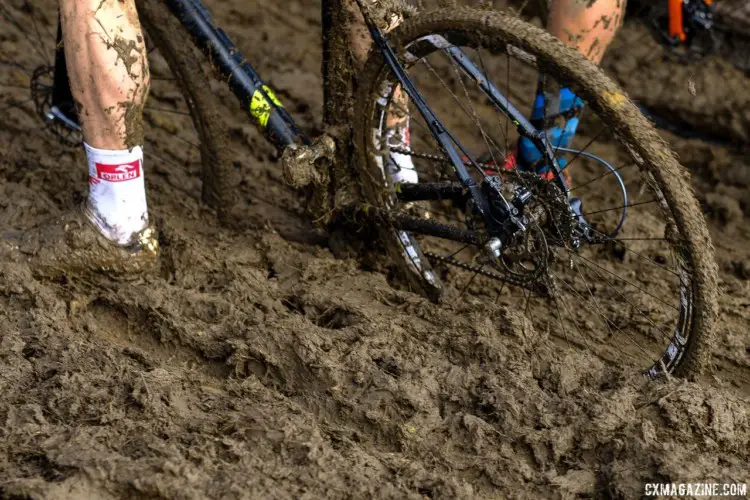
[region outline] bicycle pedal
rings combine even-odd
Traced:
[[[432,219],[432,213],[419,202],[408,202],[403,206],[403,210],[413,216],[425,219]]]
[[[311,145],[295,145],[287,147],[282,154],[282,168],[285,181],[288,185],[296,189],[304,188],[311,185],[320,186],[327,186],[330,176],[329,172],[332,166],[336,148],[335,142],[331,136],[323,135],[315,140]]]

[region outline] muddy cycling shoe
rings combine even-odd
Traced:
[[[583,101],[567,88],[562,88],[557,95],[537,92],[530,120],[531,124],[538,130],[545,130],[548,141],[554,150],[569,148],[575,136],[579,123],[578,116],[584,106]],[[477,158],[478,163],[485,165],[485,174],[494,175],[503,171],[519,170],[527,172],[535,172],[544,179],[550,181],[554,179],[554,173],[543,155],[533,142],[528,137],[520,137],[513,152],[508,152],[504,158],[498,158],[487,152]],[[557,161],[567,184],[571,186],[572,178],[571,173],[567,168],[568,160],[564,155],[567,151],[558,151]],[[497,159],[502,159],[503,165],[496,164]]]
[[[4,260],[10,260],[27,263],[35,275],[46,278],[55,279],[65,275],[75,274],[82,275],[92,273],[124,278],[137,276],[153,268],[156,264],[159,248],[156,229],[149,227],[135,234],[131,243],[125,246],[118,245],[104,238],[88,219],[83,209],[77,209],[69,213],[47,220],[35,228],[16,233],[4,233],[0,241],[0,257]]]
[[[542,92],[537,93],[530,121],[538,130],[545,129],[547,140],[554,150],[569,148],[575,136],[579,123],[579,115],[584,106],[583,101],[574,94],[569,88],[562,87],[557,95],[549,95]],[[552,179],[554,174],[543,155],[530,139],[526,137],[521,137],[517,146],[517,158],[520,169],[531,171],[535,171],[544,178]],[[570,173],[566,168],[568,159],[562,154],[557,156],[558,165],[566,177],[566,181],[570,183]]]

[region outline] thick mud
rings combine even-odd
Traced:
[[[741,150],[750,143],[746,102],[750,79],[721,59],[690,68],[658,56],[659,46],[647,36],[635,44],[626,41],[643,34],[641,25],[630,23],[618,39],[630,49],[612,51],[603,65],[638,101],[654,106],[690,127],[705,127],[732,139],[730,147],[664,134],[693,174],[695,187],[709,220],[722,274],[721,319],[712,376],[693,382],[675,380],[647,383],[630,370],[561,346],[518,316],[476,297],[439,307],[392,285],[387,269],[363,269],[356,260],[334,257],[326,239],[305,220],[295,194],[284,185],[281,167],[259,134],[238,115],[229,121],[234,147],[243,152],[240,214],[242,223],[231,229],[217,226],[215,214],[200,205],[199,165],[177,133],[187,120],[146,111],[146,135],[172,160],[146,159],[150,209],[160,223],[162,256],[157,274],[133,282],[69,278],[54,282],[35,280],[23,264],[0,264],[0,498],[499,498],[640,497],[646,482],[747,482],[750,453],[750,226],[750,165]],[[322,124],[319,2],[252,2],[212,2],[217,19],[246,52],[301,124],[314,134]],[[66,148],[44,131],[20,92],[16,104],[0,112],[0,228],[21,229],[77,206],[86,190],[84,153]],[[0,33],[2,58],[34,53],[29,41]],[[164,107],[174,92],[158,86],[163,69],[157,62],[152,99]],[[696,75],[695,96],[679,75]],[[0,65],[4,83],[18,74]],[[20,0],[9,4],[9,10],[32,8]],[[231,102],[216,83],[217,95]]]

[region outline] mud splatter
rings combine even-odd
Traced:
[[[132,66],[142,60],[142,55],[139,46],[134,40],[126,40],[117,35],[112,42],[108,44],[108,48],[115,50],[117,54],[117,61],[122,61],[128,73],[132,75]]]
[[[124,142],[128,148],[132,148],[144,144],[143,110],[145,105],[144,102],[128,101],[118,103],[118,107],[122,112],[122,120],[124,132]]]
[[[0,469],[0,496],[108,498],[324,497],[459,498],[613,496],[627,499],[642,496],[644,482],[663,477],[676,481],[732,482],[746,477],[750,441],[748,347],[750,283],[740,278],[750,261],[747,192],[750,182],[746,157],[715,145],[671,138],[694,175],[699,197],[718,210],[721,197],[735,199],[725,225],[718,215],[711,223],[724,271],[723,326],[715,354],[716,378],[693,383],[674,381],[645,385],[621,369],[564,347],[468,290],[475,304],[461,301],[440,308],[391,285],[380,268],[363,270],[355,260],[335,259],[307,222],[296,214],[297,195],[279,182],[280,169],[268,148],[236,113],[230,117],[235,142],[248,160],[242,172],[242,229],[221,228],[200,203],[199,169],[193,149],[175,136],[192,129],[191,121],[174,119],[169,127],[146,125],[150,150],[171,162],[149,162],[150,207],[163,222],[159,272],[134,282],[71,278],[58,282],[36,281],[22,263],[0,263]],[[12,109],[0,117],[0,185],[3,229],[24,228],[52,214],[71,209],[84,191],[85,156],[40,133],[34,109]],[[275,47],[259,65],[306,127],[315,128],[323,116],[320,87],[319,28],[304,32],[265,16],[267,0],[252,4],[234,1],[214,4],[216,19],[245,47]],[[664,103],[677,115],[741,135],[747,123],[739,96],[729,108],[711,97],[690,97],[684,82],[661,91],[657,86],[682,68],[671,62],[649,63],[655,47],[645,46],[608,60],[607,68],[641,100]],[[742,93],[748,81],[712,61],[709,72],[694,77],[725,95]],[[285,6],[311,27],[318,28],[317,4],[292,0]],[[32,54],[31,41],[0,30],[0,46],[15,53]],[[163,79],[152,96],[162,107],[181,101]],[[164,76],[163,61],[156,60],[153,74]],[[639,35],[639,27],[626,26],[626,37]],[[42,0],[44,7],[54,12],[53,0]],[[10,70],[1,66],[0,82]]]

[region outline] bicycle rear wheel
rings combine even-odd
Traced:
[[[569,346],[590,350],[606,360],[631,366],[655,377],[662,373],[699,373],[707,366],[717,309],[717,272],[707,227],[689,185],[689,175],[651,125],[623,93],[598,68],[548,34],[514,17],[461,7],[417,15],[389,36],[407,72],[428,104],[471,157],[486,170],[476,176],[479,183],[488,175],[501,178],[507,187],[527,189],[535,200],[528,208],[528,229],[493,258],[482,248],[386,227],[379,228],[387,249],[415,289],[433,297],[445,292],[499,302],[528,315],[533,324]],[[446,183],[457,181],[436,141],[414,109],[404,109],[396,96],[398,85],[379,54],[371,55],[360,83],[355,131],[362,192],[367,201],[387,212],[415,210],[414,203],[407,204],[404,192],[416,192],[393,182],[388,166],[394,153],[412,156],[421,183]],[[573,144],[555,151],[565,157],[574,182],[566,193],[565,184],[513,166],[513,149],[520,139],[515,125],[462,69],[448,50],[457,46],[518,109],[531,111],[536,89],[553,95],[569,88],[586,103]],[[420,201],[416,211],[425,218],[482,235],[482,223],[454,201]],[[411,146],[394,148],[385,142],[391,117],[405,113],[412,117]],[[569,193],[582,200],[581,214],[592,226],[594,238],[582,244],[570,231]],[[456,288],[446,287],[443,282],[455,282]]]
[[[147,163],[169,177],[174,188],[193,192],[192,179],[184,171],[201,179],[200,195],[203,202],[216,210],[220,218],[228,214],[235,202],[236,177],[233,166],[234,156],[228,147],[228,132],[213,95],[207,74],[201,64],[201,59],[186,33],[164,3],[158,0],[136,0],[139,16],[149,43],[149,58],[151,69],[151,90],[144,112],[145,143],[144,148]],[[7,113],[8,121],[25,133],[35,133],[46,126],[68,146],[78,147],[82,140],[79,129],[59,117],[53,120],[48,118],[53,100],[57,38],[57,4],[53,1],[30,2],[26,0],[10,0],[0,5],[0,45],[3,55],[0,59],[0,109]],[[185,122],[185,117],[191,118],[191,125]]]

